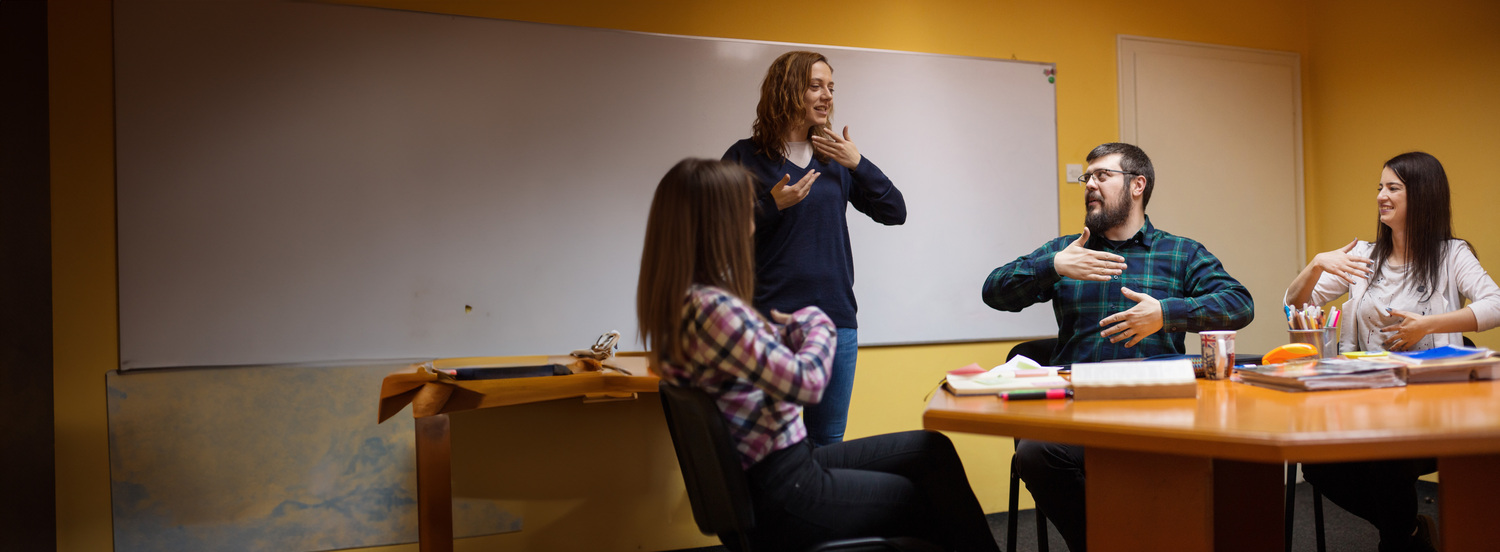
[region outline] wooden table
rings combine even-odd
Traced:
[[[1197,399],[1003,402],[992,396],[956,397],[943,390],[934,395],[923,416],[925,428],[1086,445],[1088,539],[1091,550],[1280,550],[1283,546],[1283,462],[1319,462],[1438,457],[1440,474],[1440,540],[1447,551],[1490,550],[1500,539],[1500,527],[1486,507],[1500,503],[1500,382],[1430,384],[1388,389],[1290,393],[1224,381],[1198,381]]]
[[[633,397],[636,392],[657,392],[658,378],[649,373],[645,356],[624,353],[608,362],[627,371],[629,375],[613,371],[592,371],[560,376],[458,381],[442,377],[418,365],[386,377],[382,382],[379,421],[383,422],[411,404],[415,423],[418,489],[419,549],[423,552],[452,552],[453,546],[451,463],[451,429],[448,414],[452,412],[580,397],[601,400]],[[435,360],[427,364],[437,369],[491,366],[570,364],[578,360],[571,357],[518,356],[514,357],[479,357]]]

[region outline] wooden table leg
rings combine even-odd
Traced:
[[[1495,523],[1493,507],[1500,496],[1500,461],[1500,455],[1441,457],[1438,464],[1441,481],[1439,485],[1439,524],[1440,540],[1444,550],[1459,551],[1492,549],[1500,538],[1500,526]]]
[[[1162,550],[1187,551],[1253,551],[1276,550],[1283,547],[1281,467],[1277,465],[1227,461],[1151,453],[1092,448],[1086,451],[1088,538],[1091,551]]]
[[[1258,550],[1262,551],[1279,550],[1285,548],[1285,465],[1221,460],[1214,460],[1214,532],[1215,550]]]
[[[453,552],[453,526],[451,476],[451,437],[449,415],[442,414],[415,419],[417,463],[419,551],[424,552]]]
[[[1213,463],[1211,459],[1096,448],[1091,446],[1085,453],[1087,481],[1086,485],[1087,535],[1089,549],[1098,552],[1145,550],[1213,551]]]

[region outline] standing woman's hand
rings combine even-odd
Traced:
[[[787,209],[803,200],[810,192],[810,187],[821,173],[814,171],[810,171],[794,185],[788,186],[791,177],[787,174],[771,188],[770,192],[776,204],[778,211]]]
[[[818,153],[828,156],[840,164],[851,170],[857,168],[862,157],[849,135],[849,127],[845,126],[841,137],[825,128],[821,128],[811,136],[812,144]]]

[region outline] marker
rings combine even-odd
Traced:
[[[1000,400],[1029,400],[1060,399],[1071,398],[1073,394],[1073,389],[1039,389],[1035,390],[1029,390],[1005,392],[999,394]]]

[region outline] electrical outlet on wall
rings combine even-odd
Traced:
[[[1079,164],[1066,164],[1066,181],[1070,183],[1077,183],[1082,176],[1083,172],[1083,165]]]

